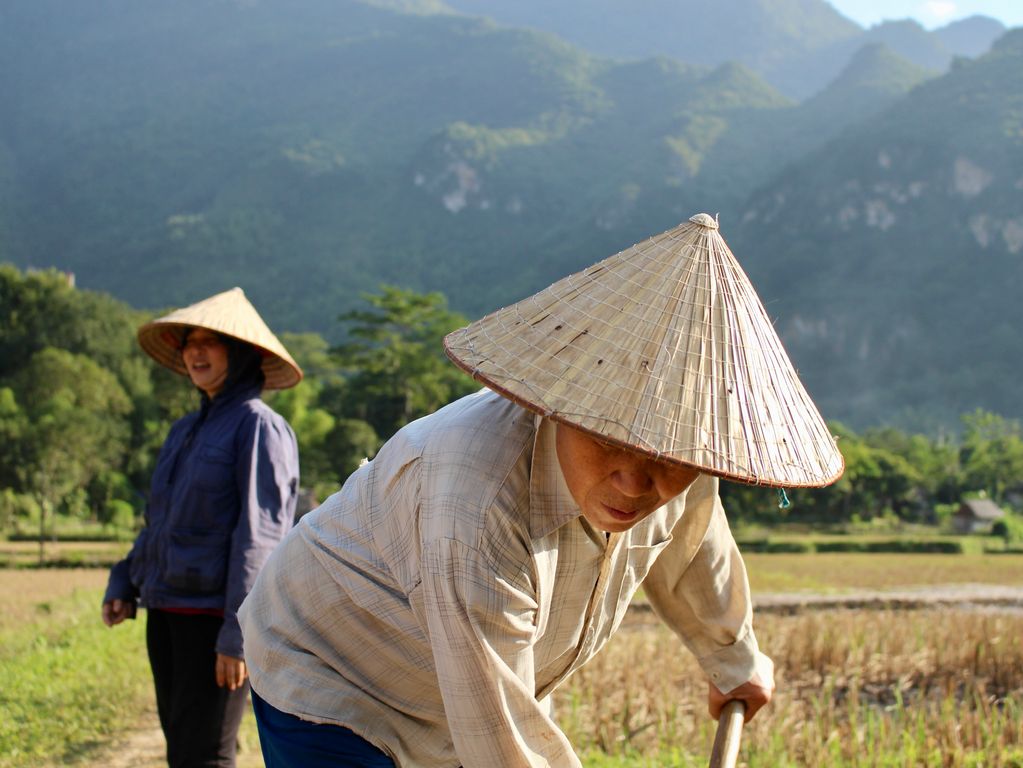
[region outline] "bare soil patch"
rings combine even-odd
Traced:
[[[126,728],[115,742],[109,745],[87,763],[91,766],[109,768],[161,768],[166,765],[165,743],[154,704],[145,711],[139,721]]]

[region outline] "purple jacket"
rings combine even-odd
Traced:
[[[259,398],[259,387],[246,387],[223,393],[174,424],[162,448],[154,472],[144,526],[127,557],[112,568],[104,600],[140,600],[146,608],[223,610],[224,621],[216,645],[216,652],[239,658],[243,657],[242,639],[236,613],[268,555],[293,525],[298,492],[299,468],[297,441],[288,423]]]

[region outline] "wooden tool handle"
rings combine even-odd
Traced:
[[[738,755],[742,728],[744,723],[745,709],[745,702],[738,700],[731,700],[724,705],[719,720],[709,766],[713,768],[734,768]]]

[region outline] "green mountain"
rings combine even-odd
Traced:
[[[728,130],[719,140],[704,162],[701,176],[708,181],[723,182],[723,194],[707,196],[707,203],[714,209],[737,215],[745,210],[746,197],[750,191],[767,183],[787,165],[795,163],[844,132],[871,119],[934,74],[912,64],[880,44],[863,47],[852,59],[844,71],[824,90],[797,106],[751,111],[742,119],[733,120]],[[728,192],[737,192],[739,197],[729,197]]]
[[[719,0],[713,3],[702,3],[695,0],[647,0],[641,4],[622,0],[597,0],[549,2],[526,0],[510,3],[499,0],[445,0],[450,7],[460,12],[494,19],[504,24],[547,30],[585,49],[618,58],[644,58],[654,55],[665,55],[689,62],[713,66],[734,58],[755,69],[791,54],[793,50],[811,50],[855,35],[860,27],[841,15],[825,0]]]
[[[847,67],[858,50],[867,45],[883,44],[903,58],[927,70],[945,71],[955,55],[974,57],[983,53],[1006,28],[993,18],[975,16],[930,32],[911,20],[889,21],[866,30],[841,15],[825,0],[727,0],[711,3],[694,0],[648,0],[640,5],[626,0],[562,0],[554,4],[540,0],[445,0],[450,7],[461,12],[491,18],[503,24],[549,31],[596,54],[621,58],[643,58],[659,54],[692,63],[714,66],[730,60],[741,62],[790,97],[801,100],[815,94]]]
[[[840,110],[846,122],[866,110],[875,112],[937,73],[919,66],[899,55],[883,43],[867,44],[856,52],[846,67],[827,88],[800,106],[809,114],[820,112],[831,114]]]
[[[859,424],[876,422],[880,414],[911,429],[931,429],[977,407],[1014,415],[1021,414],[1016,382],[1023,353],[1023,310],[1019,301],[1023,278],[1023,29],[1007,33],[988,54],[974,62],[960,62],[947,75],[920,85],[883,114],[840,137],[798,163],[753,196],[733,243],[745,262],[804,377],[828,416]]]
[[[1006,30],[1002,23],[987,16],[975,15],[951,23],[941,28],[934,30],[934,34],[940,39],[946,49],[954,56],[964,56],[970,58],[974,58],[988,51],[993,41],[999,38]]]
[[[256,2],[113,0],[84,4],[37,0],[0,7],[0,261],[73,271],[80,286],[109,291],[138,307],[178,306],[234,285],[242,286],[276,329],[339,335],[336,318],[385,282],[420,291],[442,290],[455,310],[473,316],[505,304],[700,211],[716,212],[738,256],[768,293],[797,363],[833,415],[861,427],[895,414],[905,422],[950,421],[977,402],[1009,415],[1017,412],[1007,393],[1012,363],[998,358],[1003,385],[987,386],[991,363],[973,337],[957,336],[935,301],[975,330],[979,284],[916,253],[918,246],[942,265],[957,242],[1002,286],[1013,282],[995,267],[1017,253],[1020,183],[1005,180],[1019,164],[1018,34],[1009,34],[993,53],[937,79],[880,44],[861,48],[825,90],[797,105],[743,63],[702,66],[664,57],[624,61],[597,57],[550,35],[463,16],[433,0],[260,0]],[[934,361],[944,348],[971,365],[947,389]],[[970,210],[965,225],[952,203]]]
[[[865,42],[883,44],[919,66],[933,70],[945,70],[949,65],[952,54],[945,46],[939,34],[929,32],[915,20],[905,19],[904,20],[886,21],[867,30],[863,36]]]
[[[461,12],[491,18],[503,24],[546,30],[599,55],[631,59],[659,55],[713,67],[732,60],[739,61],[791,96],[801,98],[827,82],[804,70],[797,62],[860,35],[861,27],[842,16],[824,0],[720,0],[710,3],[693,0],[647,0],[641,4],[622,0],[565,0],[555,3],[539,0],[445,0],[449,6]],[[833,67],[831,75],[841,69],[841,62]]]
[[[731,63],[712,70],[662,59],[622,64],[593,57],[550,36],[459,16],[411,14],[353,0],[242,3],[184,0],[172,6],[121,0],[68,8],[54,0],[0,10],[0,92],[9,111],[0,134],[13,156],[13,231],[7,257],[20,266],[57,266],[75,272],[81,285],[105,289],[142,307],[177,304],[240,283],[280,326],[332,333],[336,316],[384,281],[448,293],[454,306],[473,315],[537,289],[554,278],[689,215],[707,195],[694,181],[702,161],[734,119],[790,104],[749,70]]]

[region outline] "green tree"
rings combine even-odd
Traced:
[[[130,416],[131,432],[131,443],[123,470],[132,485],[141,492],[147,489],[161,447],[173,422],[198,407],[199,394],[188,378],[174,373],[152,362],[147,362],[148,372],[147,386],[131,393],[133,408]]]
[[[119,388],[132,400],[130,449],[124,466],[113,468],[124,473],[136,490],[147,487],[156,456],[171,422],[196,406],[195,390],[179,377],[157,365],[142,352],[136,341],[136,329],[148,316],[103,294],[76,289],[68,275],[54,270],[23,273],[10,265],[0,265],[0,386],[5,385],[28,366],[34,355],[47,348],[59,349],[87,358],[115,376]],[[0,479],[9,485],[15,482],[9,479],[21,462],[11,454],[19,444],[0,449]],[[1,417],[7,430],[15,428],[18,418],[9,413]],[[135,494],[136,504],[142,494]]]
[[[302,482],[303,486],[315,488],[318,497],[322,486],[336,486],[338,479],[332,468],[331,457],[326,445],[326,438],[334,428],[337,421],[333,415],[316,405],[318,394],[322,385],[318,381],[306,378],[296,386],[273,395],[272,405],[292,426],[298,440]]]
[[[304,487],[312,489],[316,498],[321,498],[337,489],[342,477],[337,468],[343,465],[328,438],[336,427],[341,408],[330,408],[334,401],[331,393],[344,391],[345,383],[338,364],[331,354],[328,342],[316,333],[285,333],[281,340],[303,370],[305,379],[296,386],[284,391],[267,393],[266,401],[285,418],[295,431],[298,440],[301,468],[301,480]]]
[[[990,498],[999,503],[1004,500],[1006,491],[1023,483],[1023,440],[1019,422],[982,410],[963,416],[964,431],[960,457],[964,486],[972,490],[985,490]]]
[[[890,512],[904,518],[910,509],[916,509],[927,504],[920,496],[921,476],[908,460],[883,444],[894,448],[904,436],[889,432],[873,441],[883,445],[876,445],[839,423],[833,422],[830,426],[838,441],[846,466],[842,477],[834,484],[822,489],[800,492],[793,518],[813,521],[846,522],[855,519],[870,519]]]
[[[138,366],[145,359],[135,340],[135,330],[144,319],[144,315],[104,294],[76,289],[68,275],[54,270],[23,273],[10,265],[0,265],[0,378],[11,376],[37,352],[47,347],[62,349],[88,357],[116,375],[122,387],[131,393],[135,385],[146,386],[145,366]]]
[[[1023,541],[1023,517],[1013,513],[1008,513],[1006,516],[994,523],[991,531],[992,535],[1002,538],[1007,546],[1013,546]]]
[[[112,468],[106,468],[95,475],[90,481],[86,490],[86,498],[93,517],[101,523],[110,524],[124,521],[114,521],[118,517],[123,517],[119,512],[127,505],[134,509],[133,502],[139,494],[123,473]],[[131,528],[130,519],[126,527]]]
[[[18,487],[20,480],[18,472],[21,462],[22,438],[28,427],[27,416],[18,404],[14,390],[8,386],[0,388],[0,487],[7,489]]]
[[[364,459],[372,459],[382,442],[374,430],[367,422],[357,419],[343,419],[338,420],[335,426],[325,438],[324,447],[330,458],[334,474],[339,480],[338,485],[343,484],[344,480],[355,470]]]
[[[448,361],[443,352],[442,340],[447,333],[466,323],[466,318],[448,309],[445,297],[439,293],[420,294],[385,284],[378,295],[363,295],[370,308],[346,313],[339,319],[348,324],[349,342],[334,349],[338,362],[348,377],[344,416],[366,421],[378,435],[385,438],[410,421],[426,414],[475,389],[477,385]]]
[[[130,429],[127,417],[131,410],[131,402],[114,375],[89,358],[62,350],[46,348],[33,355],[26,366],[11,378],[11,387],[22,414],[22,426],[16,445],[11,447],[16,459],[14,470],[18,490],[34,495],[40,507],[40,561],[44,555],[44,544],[47,522],[58,505],[73,492],[84,491],[91,481],[109,467],[119,465],[129,445]]]
[[[722,481],[719,487],[723,505],[731,525],[758,523],[768,524],[789,518],[790,508],[782,509],[776,489],[733,482]]]

